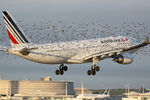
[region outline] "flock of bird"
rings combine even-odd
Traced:
[[[19,22],[20,26],[24,32],[31,42],[36,43],[42,44],[43,43],[49,43],[62,42],[76,40],[90,39],[99,38],[105,37],[122,35],[123,36],[128,36],[136,38],[139,42],[143,42],[146,36],[149,36],[150,38],[150,25],[149,25],[142,23],[125,23],[125,22],[119,26],[115,26],[107,24],[101,24],[97,22],[85,23],[79,24],[81,23],[72,23],[66,24],[62,21],[58,21],[58,22],[54,24],[51,22],[40,22],[36,24],[21,24],[20,20]],[[3,46],[10,46],[9,40],[4,22],[0,19],[0,45]],[[150,50],[148,46],[146,47],[143,48],[145,49],[141,49],[136,52],[145,55],[149,55],[150,57]]]

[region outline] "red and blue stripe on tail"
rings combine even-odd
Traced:
[[[22,31],[19,26],[18,27],[15,21],[14,21],[10,14],[6,11],[2,11],[2,15],[3,15],[7,30],[8,34],[9,37],[12,45],[22,44],[29,43],[29,42],[26,37]]]

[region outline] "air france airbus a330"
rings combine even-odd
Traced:
[[[120,64],[128,64],[132,63],[133,59],[131,55],[131,53],[133,53],[140,48],[150,44],[149,39],[150,38],[146,37],[144,42],[143,43],[139,43],[133,38],[125,36],[121,36],[104,38],[92,39],[84,40],[78,41],[80,40],[66,42],[62,42],[45,44],[41,45],[42,44],[34,44],[29,41],[26,37],[22,30],[20,28],[16,23],[8,12],[9,11],[3,11],[2,14],[3,15],[11,45],[11,47],[10,48],[6,47],[1,47],[1,51],[7,52],[21,57],[25,59],[40,63],[47,64],[60,64],[59,68],[60,69],[56,70],[56,75],[63,75],[64,71],[68,71],[68,67],[63,64],[76,64],[92,62],[91,68],[87,72],[88,75],[95,75],[100,69],[100,67],[95,65],[100,61],[109,58],[111,58],[116,62]]]

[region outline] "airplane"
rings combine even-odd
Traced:
[[[88,99],[97,100],[107,98],[111,97],[110,96],[109,94],[110,90],[109,88],[105,90],[103,94],[81,94],[77,96],[77,98],[82,99]]]
[[[88,75],[95,75],[100,69],[100,67],[96,65],[98,62],[103,60],[105,59],[112,58],[114,62],[116,62],[120,64],[129,64],[133,62],[133,58],[131,54],[138,50],[138,49],[147,45],[150,44],[149,39],[149,37],[146,37],[144,42],[140,43],[135,39],[131,37],[125,36],[113,36],[104,38],[100,38],[83,40],[78,40],[63,42],[50,43],[42,44],[35,44],[29,41],[22,30],[21,29],[16,23],[8,11],[2,11],[2,13],[10,41],[11,47],[1,47],[0,51],[7,52],[14,55],[21,57],[25,59],[40,63],[47,64],[60,64],[59,68],[55,71],[56,75],[63,75],[66,70],[67,72],[68,68],[68,67],[63,64],[77,64],[93,62],[91,67],[87,72]]]

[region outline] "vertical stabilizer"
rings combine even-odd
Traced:
[[[11,41],[11,45],[23,44],[28,43],[29,43],[29,42],[25,35],[20,28],[16,23],[11,16],[8,11],[2,11],[2,13],[6,26],[6,27],[10,41]]]
[[[109,88],[104,91],[104,95],[109,95]]]

